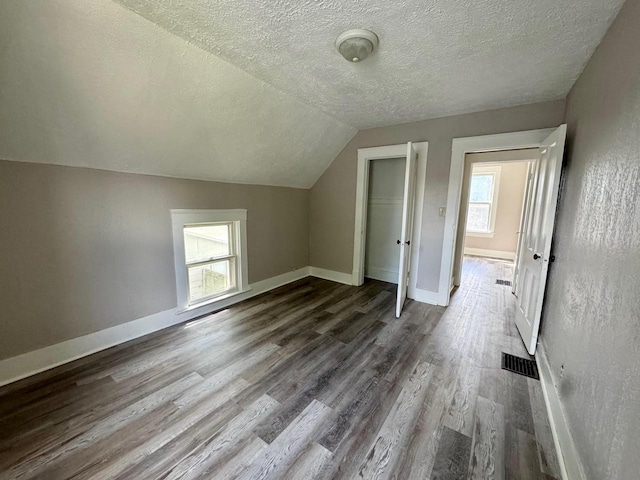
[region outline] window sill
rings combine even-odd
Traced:
[[[190,305],[176,312],[176,316],[177,315],[199,309],[200,308],[211,306],[215,306],[215,305],[233,297],[246,293],[252,290],[250,287],[244,289],[231,292],[218,297],[213,298],[196,304]]]
[[[490,238],[494,238],[495,234],[494,232],[466,232],[466,236],[473,237]]]

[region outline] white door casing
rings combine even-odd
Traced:
[[[407,145],[403,199],[402,222],[401,234],[399,240],[400,251],[399,266],[399,271],[396,308],[396,317],[400,317],[407,295],[407,291],[409,280],[409,271],[411,256],[411,241],[413,234],[413,223],[415,203],[415,190],[416,178],[417,152],[410,141]]]
[[[455,249],[457,235],[464,232],[458,232],[458,224],[460,208],[461,192],[465,160],[465,154],[471,153],[532,148],[538,148],[543,140],[547,138],[555,129],[536,130],[470,137],[454,138],[452,142],[452,150],[446,208],[443,244],[437,305],[449,306],[453,273]]]
[[[516,325],[530,355],[535,354],[550,259],[552,241],[566,134],[566,125],[561,125],[541,143],[538,158],[533,168],[533,183],[530,189],[530,198],[521,239],[521,251],[517,268],[518,276],[516,283]]]

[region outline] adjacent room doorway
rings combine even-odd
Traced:
[[[448,215],[445,220],[445,227],[438,299],[440,305],[448,306],[452,290],[455,286],[456,252],[459,237],[464,231],[459,226],[461,214],[463,180],[467,154],[536,148],[538,156],[532,161],[531,174],[525,199],[523,219],[515,264],[514,293],[516,300],[515,324],[529,353],[535,354],[549,266],[554,260],[551,250],[566,133],[566,124],[554,129],[536,130],[484,136],[453,139],[447,206]]]
[[[530,169],[538,154],[538,148],[471,153],[466,154],[461,194],[461,207],[458,222],[458,229],[461,233],[456,240],[453,280],[454,287],[460,286],[464,256],[468,255],[502,260],[511,263],[515,262],[518,251],[524,204],[529,183]],[[512,281],[511,277],[505,280]]]

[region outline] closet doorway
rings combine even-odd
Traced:
[[[365,248],[365,277],[391,283],[398,284],[400,252],[398,245],[402,223],[403,196],[406,158],[395,158],[393,159],[379,159],[371,161],[369,173],[369,186],[367,204],[367,218]]]
[[[426,173],[427,143],[410,143],[380,147],[363,148],[358,150],[358,160],[354,238],[353,285],[363,285],[365,274],[371,278],[397,283],[396,316],[400,317],[407,296],[412,299],[412,292],[416,290],[419,245]],[[395,212],[400,212],[399,218]]]

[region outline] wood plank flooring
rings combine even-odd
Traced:
[[[500,370],[500,352],[527,355],[513,323],[514,306],[510,288],[494,284],[496,279],[511,278],[511,264],[470,257],[465,259],[463,281],[447,309],[409,301],[401,318],[394,319],[394,285],[369,280],[360,289],[309,277],[209,316],[144,337],[0,389],[0,480],[19,478],[68,479],[237,479],[389,479],[559,479],[558,464],[539,382]]]

